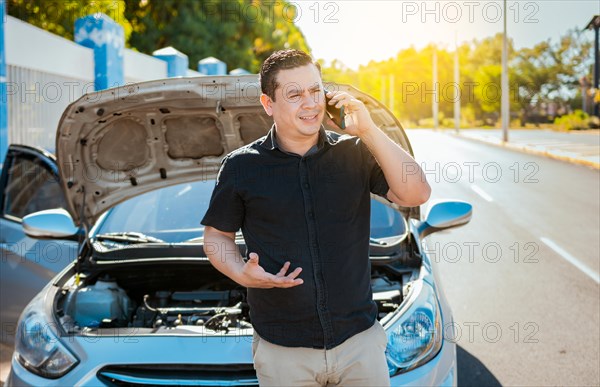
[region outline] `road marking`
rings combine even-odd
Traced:
[[[540,237],[540,240],[562,257],[592,279],[598,284],[600,284],[600,278],[599,274],[595,272],[585,264],[581,262],[548,238]]]
[[[484,199],[489,202],[493,202],[493,198],[489,195],[482,189],[476,185],[475,184],[471,184],[470,188],[474,191]]]

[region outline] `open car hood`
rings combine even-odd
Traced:
[[[240,76],[211,76],[192,78],[173,78],[127,85],[85,95],[68,106],[61,118],[56,134],[56,150],[59,172],[70,215],[78,226],[83,222],[92,226],[102,213],[124,200],[161,187],[197,180],[215,178],[222,159],[228,153],[265,135],[272,126],[272,119],[264,111],[259,101],[260,87],[257,75]],[[397,119],[378,101],[350,86],[326,84],[330,90],[344,90],[363,101],[369,109],[376,124],[405,149],[412,154],[406,135]]]

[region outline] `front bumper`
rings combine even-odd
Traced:
[[[5,386],[63,386],[67,385],[88,386],[97,386],[108,385],[101,380],[100,371],[108,366],[121,364],[130,365],[137,363],[142,364],[188,364],[192,363],[205,364],[248,364],[252,362],[251,347],[251,336],[223,339],[219,338],[168,336],[166,337],[146,337],[132,338],[135,342],[114,342],[114,339],[105,337],[98,340],[91,340],[81,337],[68,339],[74,341],[70,348],[77,348],[77,355],[81,361],[71,372],[58,379],[46,379],[33,374],[22,366],[14,355],[10,372]],[[439,354],[429,362],[418,368],[391,378],[391,386],[456,386],[456,345],[452,342],[445,341]],[[170,380],[170,384],[189,385],[236,385],[230,380],[176,380]],[[82,355],[82,349],[87,353],[93,353],[97,360],[92,365],[88,357]],[[145,379],[150,384],[158,384],[158,380]],[[246,378],[244,384],[252,382]]]

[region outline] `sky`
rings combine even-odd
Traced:
[[[383,1],[353,0],[321,1],[304,0],[292,2],[298,10],[294,20],[303,33],[316,59],[324,59],[328,64],[335,58],[354,70],[372,60],[381,61],[395,56],[398,51],[412,46],[420,48],[432,43],[452,49],[455,44],[491,36],[503,30],[503,1],[484,0],[480,1],[392,0]],[[516,48],[529,47],[549,38],[555,41],[568,30],[574,28],[583,29],[593,16],[600,14],[600,0],[518,0],[508,0],[507,5],[507,29],[509,38],[513,39]],[[594,31],[587,31],[582,34],[583,39],[593,40]]]

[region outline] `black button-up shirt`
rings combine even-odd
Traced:
[[[201,223],[225,232],[235,232],[241,228],[249,252],[259,254],[259,264],[268,272],[276,274],[287,260],[291,262],[290,271],[301,266],[303,284],[291,288],[247,289],[251,320],[255,330],[264,339],[275,344],[292,347],[333,348],[352,336],[371,327],[377,317],[377,307],[372,298],[370,279],[369,241],[370,235],[370,192],[384,197],[389,188],[382,171],[366,146],[359,138],[327,131],[321,128],[318,143],[303,156],[286,152],[278,147],[274,126],[266,136],[232,152],[224,158],[208,210]]]

